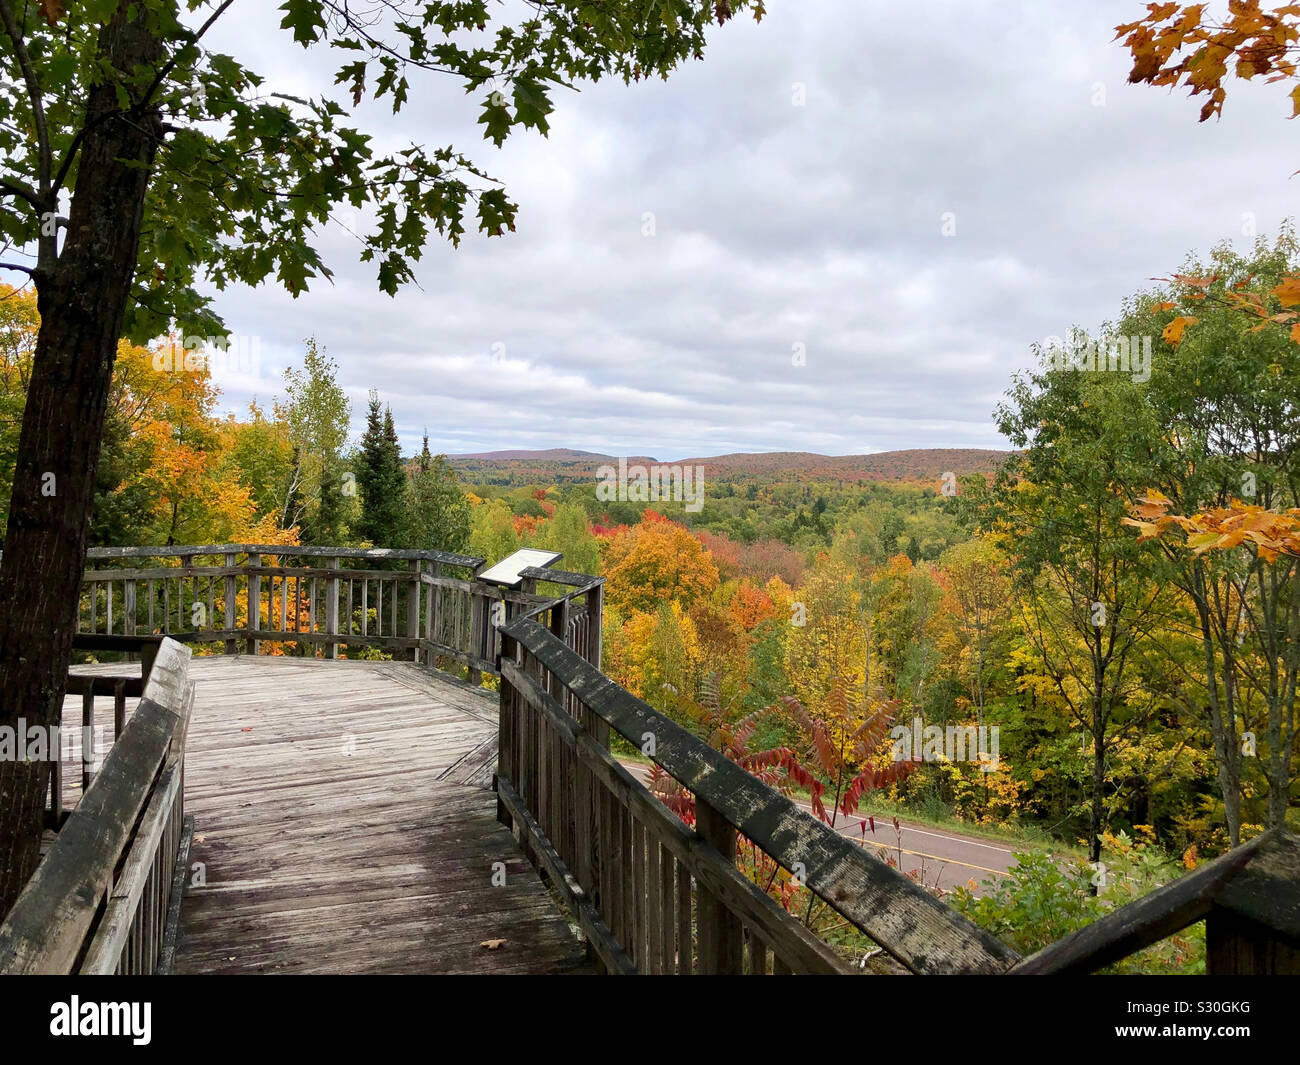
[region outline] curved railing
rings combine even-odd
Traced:
[[[1093,972],[1203,918],[1207,929],[1207,965],[1211,972],[1300,972],[1300,839],[1281,830],[1267,834],[1024,960],[910,880],[818,820],[601,673],[602,579],[553,569],[527,569],[516,589],[478,579],[484,560],[445,552],[233,544],[203,547],[94,549],[89,555],[77,640],[113,647],[143,632],[256,653],[272,642],[335,658],[343,647],[371,647],[433,665],[456,663],[478,684],[485,673],[501,677],[497,809],[535,865],[566,901],[605,972],[829,973],[853,971],[845,959],[747,877],[736,864],[737,841],[742,836],[908,970],[916,973]],[[694,825],[686,824],[609,753],[611,732],[644,750],[694,798]],[[76,923],[55,934],[57,950],[12,946],[41,938],[38,927],[20,914],[19,937],[7,922],[0,940],[0,967],[31,966],[36,955],[66,964],[87,930]],[[159,790],[160,753],[150,790],[131,794],[156,813],[150,823],[174,832],[179,780]],[[129,968],[153,953],[119,954],[122,918],[94,963]],[[59,838],[65,852],[79,845],[62,839],[92,796],[105,795],[107,762]],[[123,690],[121,678],[79,680],[86,698]],[[94,852],[88,874],[103,899],[106,853]],[[123,760],[137,711],[109,756]],[[108,850],[129,844],[115,828]]]
[[[1003,972],[1018,960],[1016,954],[905,877],[811,815],[601,673],[560,640],[566,609],[561,605],[536,609],[503,625],[501,709],[497,787],[503,819],[513,824],[526,850],[564,895],[606,972],[738,973],[846,972],[849,964],[736,868],[737,833],[744,836],[913,972]],[[694,795],[695,827],[689,828],[608,752],[610,729],[642,750],[653,750],[653,761]]]

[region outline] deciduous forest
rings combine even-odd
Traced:
[[[996,832],[1026,847],[1012,875],[955,891],[956,902],[1025,949],[1260,832],[1294,817],[1294,687],[1300,667],[1300,604],[1292,597],[1300,475],[1293,467],[1296,346],[1283,326],[1261,329],[1233,303],[1246,284],[1265,292],[1300,269],[1300,246],[1289,230],[1243,256],[1226,245],[1117,307],[1113,335],[1157,337],[1150,378],[1081,369],[1072,361],[1091,341],[1081,332],[1011,383],[995,417],[1010,446],[1005,453],[920,452],[847,477],[842,463],[727,456],[713,480],[703,459],[704,501],[597,498],[594,455],[470,457],[402,453],[382,395],[369,394],[362,437],[349,440],[351,408],[326,345],[311,338],[268,402],[222,419],[210,365],[169,338],[119,347],[90,530],[93,545],[244,543],[430,547],[497,560],[524,546],[561,551],[565,568],[605,577],[604,668],[620,684],[813,806],[828,822],[857,818],[883,839],[894,814]],[[3,291],[3,419],[0,451],[10,472],[38,320],[30,292]],[[967,758],[897,756],[893,726],[996,730],[998,746]],[[1175,971],[1198,965],[1198,943],[1175,936],[1148,965]],[[1049,921],[1030,915],[1036,892],[1063,904]],[[1180,330],[1180,308],[1190,297],[1199,304],[1197,326]],[[282,643],[272,653],[315,654],[313,647]]]

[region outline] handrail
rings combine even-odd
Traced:
[[[407,653],[416,661],[461,663],[473,684],[485,673],[501,677],[497,812],[569,906],[600,966],[609,972],[846,972],[845,961],[736,868],[737,839],[744,837],[912,972],[1049,973],[1094,971],[1204,918],[1207,930],[1207,965],[1212,972],[1300,972],[1300,839],[1281,831],[1267,834],[1023,960],[1014,951],[630,693],[600,671],[603,577],[542,568],[525,569],[517,591],[477,580],[483,559],[435,551],[257,545],[93,549],[92,562],[174,557],[179,566],[88,569],[79,644],[128,651],[162,638],[136,635],[141,626],[192,642],[224,641],[227,653],[269,640],[323,645],[329,658],[353,643]],[[82,960],[101,972],[152,964],[155,952],[135,946],[145,862],[126,856],[99,945]],[[610,729],[640,748],[694,797],[696,824],[687,826],[609,753]],[[175,760],[171,776],[160,766],[135,832],[145,848],[175,846],[183,783]],[[83,698],[124,691],[129,678],[78,677]],[[142,735],[139,710],[109,756],[119,765]],[[84,795],[77,812],[90,815],[109,787],[103,770]],[[194,558],[222,555],[222,565],[194,566]],[[563,589],[556,595],[538,595],[539,584]]]
[[[1001,972],[1020,959],[1015,953],[886,864],[866,852],[608,678],[532,618],[521,617],[504,626],[502,712],[498,788],[507,787],[504,813],[562,858],[566,873],[583,890],[577,908],[588,898],[604,920],[595,931],[607,953],[615,943],[637,964],[664,965],[664,949],[653,950],[640,923],[661,891],[645,880],[645,846],[672,852],[679,879],[688,874],[694,882],[695,933],[699,940],[698,965],[703,971],[742,971],[745,935],[749,933],[751,971],[772,951],[775,963],[813,971],[803,926],[773,903],[778,915],[761,912],[731,884],[713,882],[720,868],[732,869],[737,830],[913,972]],[[585,738],[578,719],[598,720],[644,750],[650,744],[654,761],[695,795],[697,825],[688,837],[667,825],[659,804],[639,782],[615,769],[597,750],[608,745]],[[591,802],[614,804],[598,827],[593,827]],[[678,966],[691,944],[680,928],[673,944]],[[603,859],[622,882],[601,884],[598,868]],[[579,913],[585,924],[596,926],[592,913]],[[619,857],[632,846],[632,862]],[[581,824],[577,839],[568,826]],[[612,847],[615,869],[606,861]]]
[[[172,882],[172,864],[183,821],[183,758],[186,733],[194,699],[194,686],[187,675],[191,651],[167,639],[161,645],[139,705],[49,851],[0,927],[0,973],[153,972],[157,963]]]
[[[322,546],[288,545],[226,544],[222,545],[101,547],[87,549],[87,559],[104,559],[173,556],[198,556],[236,553],[247,554],[268,554],[298,557],[331,557],[391,559],[398,560],[421,560],[474,569],[482,567],[485,560],[479,557],[437,550],[373,548],[357,548]]]
[[[1096,971],[1204,919],[1206,921],[1207,973],[1300,973],[1300,836],[1275,828],[1046,947],[1017,964],[1010,972],[1017,975],[1080,974]]]
[[[566,901],[588,939],[593,956],[608,972],[813,972],[845,972],[843,962],[734,867],[737,834],[742,835],[913,973],[1092,973],[1203,919],[1206,923],[1207,971],[1214,973],[1300,973],[1300,837],[1279,829],[1271,831],[1022,960],[1015,952],[604,675],[558,638],[566,605],[558,599],[551,608],[538,607],[504,625],[498,775],[499,815]],[[638,747],[694,796],[696,823],[692,831],[608,752],[609,729]]]

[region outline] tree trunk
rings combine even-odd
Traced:
[[[1101,836],[1104,825],[1105,757],[1105,718],[1100,710],[1095,710],[1092,736],[1094,743],[1092,778],[1092,799],[1090,813],[1089,838],[1089,851],[1090,861],[1095,863],[1101,860]]]
[[[1219,656],[1205,575],[1199,560],[1194,566],[1189,583],[1185,589],[1190,595],[1197,610],[1203,659],[1207,698],[1205,715],[1214,748],[1216,769],[1225,808],[1225,823],[1231,847],[1239,846],[1241,821],[1240,751],[1235,731],[1235,711],[1232,696],[1233,671],[1231,655],[1227,648],[1223,648],[1223,669],[1224,703],[1220,703],[1218,662]]]
[[[56,263],[36,273],[40,325],[21,433],[0,574],[0,601],[9,609],[0,616],[0,724],[50,725],[59,722],[77,616],[89,519],[113,365],[136,264],[145,196],[162,127],[156,108],[119,117],[114,87],[108,84],[91,91],[77,179],[63,250]],[[0,764],[0,914],[7,912],[36,866],[50,763],[10,761]],[[120,71],[158,64],[163,52],[143,4],[128,21],[129,4],[123,0],[114,18],[100,31],[98,52]]]

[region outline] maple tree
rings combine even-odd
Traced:
[[[607,579],[607,600],[614,609],[633,611],[653,611],[662,601],[686,606],[711,592],[719,585],[718,567],[700,541],[681,525],[664,519],[649,510],[642,521],[622,534],[608,539],[603,552],[604,573]]]
[[[1215,294],[1247,287],[1265,292],[1298,271],[1300,244],[1288,226],[1270,243],[1261,238],[1249,252],[1239,253],[1226,243],[1214,248],[1207,263],[1188,262],[1182,276],[1215,279],[1209,286],[1170,286],[1130,301],[1118,331],[1136,335],[1154,330],[1172,311],[1165,306],[1190,290],[1198,322],[1153,359],[1151,376],[1124,419],[1142,441],[1144,460],[1128,472],[1120,491],[1128,509],[1156,491],[1171,500],[1171,513],[1190,515],[1230,506],[1236,498],[1278,513],[1298,505],[1295,437],[1300,355],[1286,328],[1265,323]],[[1257,818],[1258,795],[1275,791],[1260,774],[1261,760],[1243,755],[1244,737],[1268,716],[1270,683],[1252,683],[1261,661],[1270,673],[1268,643],[1243,634],[1237,621],[1243,568],[1259,570],[1260,561],[1232,551],[1195,552],[1179,538],[1164,536],[1144,541],[1152,550],[1152,572],[1180,591],[1190,609],[1187,630],[1198,645],[1197,666],[1169,691],[1186,709],[1188,719],[1206,729],[1215,764],[1228,841],[1234,845]],[[1171,652],[1170,665],[1180,662],[1181,653]],[[1266,579],[1277,581],[1279,569]]]
[[[1000,430],[1022,449],[1001,473],[991,511],[997,542],[1012,561],[1021,624],[1060,700],[1092,744],[1088,840],[1090,860],[1098,862],[1107,818],[1107,758],[1124,734],[1140,729],[1154,708],[1142,695],[1138,665],[1164,609],[1160,583],[1152,579],[1140,548],[1123,534],[1124,486],[1147,472],[1149,420],[1142,411],[1138,385],[1124,374],[1088,374],[1049,365],[1017,377],[997,413]]]
[[[1149,3],[1144,18],[1116,27],[1116,40],[1122,37],[1133,58],[1129,81],[1164,87],[1186,87],[1192,97],[1206,95],[1199,117],[1201,123],[1221,113],[1228,92],[1223,81],[1231,75],[1246,81],[1259,77],[1270,83],[1300,80],[1295,56],[1300,49],[1300,5],[1288,4],[1266,9],[1258,0],[1231,0],[1225,17],[1215,21],[1209,14],[1209,4]],[[1300,83],[1291,88],[1292,118],[1300,114]]]
[[[1211,17],[1208,4],[1148,3],[1145,17],[1116,27],[1116,39],[1122,39],[1133,60],[1128,81],[1172,88],[1185,86],[1192,97],[1205,95],[1198,121],[1220,116],[1228,94],[1225,80],[1234,77],[1248,82],[1259,77],[1268,83],[1294,82],[1289,92],[1293,118],[1300,116],[1300,5],[1290,4],[1267,8],[1257,0],[1232,0],[1222,20]],[[1300,311],[1290,308],[1300,308],[1300,276],[1292,275],[1252,288],[1252,278],[1237,279],[1230,287],[1222,287],[1220,275],[1176,274],[1166,280],[1178,286],[1184,305],[1211,299],[1258,320],[1258,330],[1273,326],[1289,327],[1289,338],[1300,344]],[[1176,347],[1188,327],[1196,325],[1199,318],[1186,307],[1164,327],[1164,340]],[[1164,309],[1176,308],[1172,301]]]

